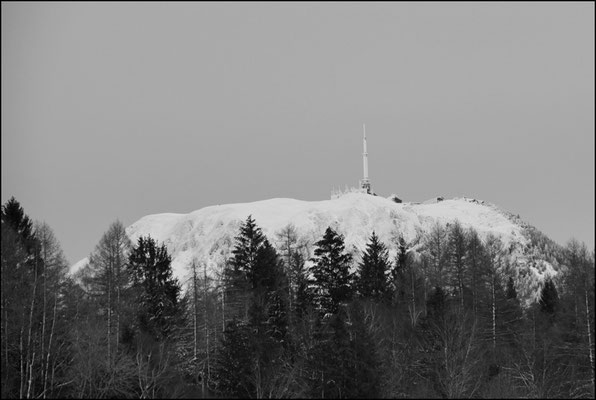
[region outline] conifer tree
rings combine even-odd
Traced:
[[[308,289],[308,281],[307,272],[305,266],[305,261],[302,254],[297,252],[292,256],[292,270],[294,271],[295,299],[293,303],[293,307],[290,311],[300,318],[304,315],[311,304],[311,298]]]
[[[255,363],[255,354],[251,337],[253,336],[249,327],[233,318],[227,325],[215,362],[213,375],[216,389],[220,393],[238,398],[245,398],[254,397],[255,393],[255,384],[253,378],[253,367]]]
[[[130,253],[128,267],[132,277],[133,287],[137,296],[138,308],[137,312],[139,327],[141,331],[148,333],[158,340],[168,337],[180,320],[182,310],[179,303],[180,286],[177,280],[172,276],[171,259],[164,244],[159,247],[154,238],[148,237],[139,237],[136,245]]]
[[[545,282],[540,294],[539,302],[540,306],[540,311],[548,316],[551,321],[558,308],[559,302],[559,298],[557,290],[554,283],[550,277]]]
[[[378,236],[373,231],[364,253],[358,269],[357,288],[361,296],[372,300],[378,302],[386,298],[389,292],[387,278],[387,273],[389,269],[388,252],[384,244],[380,242]]]
[[[506,295],[507,299],[513,300],[517,300],[517,292],[515,288],[514,282],[512,277],[510,276],[507,283]]]
[[[404,302],[408,288],[407,280],[408,270],[407,272],[409,266],[408,247],[403,236],[399,235],[397,242],[397,253],[395,263],[391,271],[392,287],[394,291],[394,297],[399,302]]]
[[[28,254],[32,254],[35,246],[35,239],[33,231],[33,223],[29,217],[25,213],[19,202],[12,196],[2,207],[1,214],[1,221],[11,227],[14,231],[18,235]]]
[[[508,280],[505,295],[505,304],[501,307],[502,311],[502,316],[500,319],[500,328],[504,333],[504,340],[506,345],[510,348],[517,349],[517,337],[521,329],[522,318],[523,312],[517,294],[515,287],[515,283],[511,275]]]
[[[343,237],[328,226],[322,239],[316,242],[316,248],[314,252],[315,257],[310,260],[314,263],[309,270],[314,278],[312,282],[314,291],[313,296],[313,302],[322,314],[329,313],[336,313],[341,304],[351,299],[353,294],[352,281],[352,276],[349,270],[352,258],[345,250]]]
[[[265,238],[257,224],[250,214],[246,220],[240,227],[239,235],[235,237],[235,244],[232,252],[233,256],[228,261],[224,269],[225,292],[224,292],[227,315],[227,319],[236,317],[246,319],[248,315],[250,303],[249,299],[252,290],[256,289],[259,284],[258,266],[257,265],[258,251],[262,246]]]

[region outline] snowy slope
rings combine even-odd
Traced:
[[[395,239],[400,232],[408,242],[425,232],[429,231],[437,221],[443,224],[452,223],[457,219],[464,228],[474,227],[483,239],[489,232],[500,237],[510,253],[509,257],[519,265],[514,272],[515,277],[524,280],[520,295],[528,300],[535,296],[545,275],[556,275],[555,268],[544,260],[539,268],[528,262],[527,252],[528,238],[524,236],[524,227],[493,206],[473,199],[462,198],[439,201],[430,201],[423,204],[411,203],[397,203],[385,198],[359,193],[348,193],[332,200],[318,201],[305,201],[283,198],[278,198],[254,202],[212,206],[186,214],[159,214],[145,216],[127,228],[127,233],[134,244],[139,236],[150,235],[159,242],[164,242],[172,256],[173,273],[182,283],[188,280],[192,261],[207,265],[208,274],[215,275],[230,255],[240,224],[251,215],[272,243],[276,243],[275,234],[292,222],[301,237],[309,243],[312,253],[313,243],[319,241],[328,225],[345,236],[346,249],[353,251],[363,249],[373,230],[389,247],[391,257],[395,254]],[[84,265],[83,259],[77,265]]]

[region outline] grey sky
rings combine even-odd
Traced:
[[[51,224],[71,263],[88,255],[110,223],[118,218],[127,226],[146,214],[166,212],[186,213],[210,205],[289,197],[307,200],[327,200],[333,186],[356,185],[361,177],[361,123],[367,125],[370,176],[374,190],[382,197],[394,193],[406,201],[422,201],[437,195],[449,197],[466,196],[486,200],[520,216],[563,245],[573,236],[594,248],[594,3],[267,3],[2,3],[2,203],[14,195],[31,217]]]

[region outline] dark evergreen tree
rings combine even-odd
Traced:
[[[407,245],[404,238],[400,235],[398,239],[397,248],[397,254],[395,264],[391,270],[391,277],[394,301],[398,303],[404,303],[406,299],[406,294],[409,290],[407,280],[409,263],[407,251],[408,251]]]
[[[336,313],[341,304],[351,299],[353,294],[352,281],[352,276],[349,270],[352,259],[349,253],[345,253],[344,238],[328,226],[322,239],[316,243],[316,248],[314,252],[315,257],[310,260],[314,263],[310,270],[314,278],[312,282],[313,288],[313,301],[318,309],[322,314],[329,313]]]
[[[545,282],[541,292],[539,300],[540,308],[541,312],[550,315],[554,315],[558,309],[559,301],[559,297],[556,288],[552,279],[548,278]]]
[[[523,311],[519,299],[518,299],[514,281],[512,277],[509,277],[506,290],[504,304],[499,307],[503,315],[499,318],[500,328],[503,332],[504,342],[503,350],[505,351],[509,349],[512,351],[518,351],[518,337],[522,328]]]
[[[366,249],[363,255],[361,263],[359,264],[357,281],[356,285],[358,289],[360,296],[378,302],[387,298],[389,292],[387,274],[389,269],[388,252],[384,244],[380,242],[374,231],[373,231]]]
[[[317,398],[373,398],[378,397],[379,381],[377,370],[378,362],[373,343],[367,331],[362,314],[355,308],[350,315],[350,323],[348,324],[346,312],[342,310],[331,316],[328,322],[318,326],[318,330],[315,334],[316,340],[308,358],[307,370],[310,386],[310,397]]]
[[[233,255],[229,262],[233,269],[233,275],[236,277],[243,276],[249,284],[251,289],[256,289],[258,285],[262,285],[260,272],[257,264],[258,250],[263,245],[265,238],[261,230],[256,224],[255,220],[249,215],[246,221],[240,228],[240,233],[235,239],[235,245],[232,251]]]
[[[427,303],[427,308],[428,316],[430,320],[438,321],[442,319],[447,311],[447,297],[444,291],[440,286],[436,286],[431,292],[428,298]]]
[[[256,313],[252,323],[257,325],[259,320],[265,321],[267,326],[267,331],[270,337],[283,341],[286,335],[288,326],[287,305],[287,277],[285,273],[280,259],[274,248],[270,245],[269,241],[265,239],[262,246],[258,249],[257,260],[255,267],[256,271],[253,274],[256,285],[253,295],[254,300],[253,304],[255,308],[261,310]]]
[[[506,298],[512,300],[517,300],[517,292],[515,288],[514,282],[512,277],[509,277],[507,284],[506,294]]]
[[[215,389],[222,394],[239,398],[247,398],[255,396],[255,386],[253,368],[255,361],[254,351],[251,336],[252,338],[251,328],[246,325],[241,323],[234,319],[228,323],[215,362],[213,375],[215,384]]]
[[[33,250],[36,246],[33,230],[33,224],[29,217],[25,213],[19,202],[12,196],[2,207],[1,212],[1,221],[14,230],[20,238],[28,254],[32,254]]]
[[[235,237],[235,244],[232,252],[233,256],[229,260],[224,269],[226,319],[239,318],[244,319],[248,319],[249,307],[255,303],[250,301],[251,294],[258,286],[262,286],[264,282],[259,282],[264,278],[260,272],[262,272],[257,264],[259,254],[259,250],[263,245],[265,238],[261,230],[256,224],[255,220],[249,215],[246,220],[240,227],[239,235]]]
[[[294,253],[292,259],[294,274],[294,278],[296,287],[295,292],[295,300],[293,304],[293,310],[291,310],[299,319],[306,314],[312,302],[310,294],[308,290],[308,281],[307,272],[305,266],[305,260],[301,253]]]
[[[153,238],[149,236],[139,238],[137,243],[130,253],[128,267],[132,277],[134,290],[137,296],[137,316],[140,330],[149,334],[158,340],[167,337],[180,322],[182,312],[179,302],[180,287],[178,281],[172,276],[171,259],[164,244],[159,246]]]

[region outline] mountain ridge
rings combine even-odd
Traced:
[[[175,276],[184,284],[190,278],[190,266],[192,262],[205,263],[209,275],[216,276],[230,255],[240,226],[250,214],[272,243],[277,245],[275,234],[291,223],[312,256],[314,243],[321,238],[326,228],[330,226],[344,236],[347,250],[353,253],[357,261],[373,230],[387,246],[392,260],[396,253],[396,238],[401,234],[407,242],[415,242],[437,222],[446,225],[458,221],[465,228],[474,227],[483,241],[489,233],[497,236],[502,240],[510,264],[514,266],[502,271],[502,275],[513,276],[518,283],[520,296],[527,304],[536,299],[544,280],[549,276],[556,277],[560,268],[559,262],[551,256],[544,255],[532,242],[534,234],[540,237],[548,244],[549,238],[514,214],[504,211],[494,204],[468,197],[458,197],[451,199],[435,198],[423,203],[398,203],[393,200],[394,194],[387,198],[354,192],[336,196],[330,200],[309,201],[286,198],[274,198],[246,203],[237,203],[209,206],[185,214],[173,213],[163,213],[144,216],[126,228],[127,234],[134,244],[139,237],[150,235],[159,242],[164,242],[172,258],[172,268]],[[89,262],[83,259],[71,267],[72,274],[83,267]],[[412,249],[416,255],[421,243],[417,243]]]

